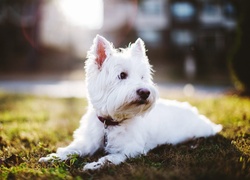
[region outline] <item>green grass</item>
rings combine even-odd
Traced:
[[[86,172],[82,171],[82,167],[88,162],[98,159],[104,152],[100,152],[92,157],[79,157],[75,156],[64,162],[56,162],[52,164],[38,163],[39,158],[55,151],[57,147],[67,145],[72,139],[72,133],[78,126],[79,120],[81,116],[85,111],[87,103],[85,99],[65,98],[61,99],[20,95],[13,95],[0,93],[0,179],[137,179],[225,179],[250,179],[250,100],[246,98],[242,98],[235,96],[227,96],[216,98],[194,99],[176,98],[183,101],[187,100],[193,105],[197,106],[201,113],[205,114],[214,122],[223,124],[224,128],[220,134],[206,139],[202,138],[174,146],[168,145],[161,146],[149,152],[148,156],[142,156],[132,159],[130,159],[118,166],[108,166],[98,171],[90,172]]]

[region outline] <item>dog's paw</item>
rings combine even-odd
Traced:
[[[39,163],[43,162],[47,162],[56,160],[60,160],[60,158],[58,154],[54,153],[53,153],[51,154],[50,154],[46,157],[44,157],[40,158],[38,162],[41,162]]]
[[[99,169],[104,165],[102,163],[98,162],[91,162],[93,163],[89,163],[85,165],[83,169],[84,171],[89,170],[95,170]]]

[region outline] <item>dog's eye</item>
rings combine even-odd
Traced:
[[[118,75],[119,79],[126,79],[127,77],[127,73],[123,72],[121,72],[119,76]]]

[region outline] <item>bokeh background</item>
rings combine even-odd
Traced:
[[[249,34],[250,4],[248,0],[90,0],[1,0],[0,5],[0,80],[21,79],[36,79],[42,76],[48,79],[58,78],[73,79],[83,79],[84,74],[83,69],[86,54],[92,43],[94,37],[99,34],[105,37],[117,47],[125,47],[139,37],[145,41],[148,56],[156,71],[154,80],[159,83],[179,82],[188,83],[197,83],[217,85],[235,85],[238,89],[247,92],[250,86],[249,59],[250,45]]]

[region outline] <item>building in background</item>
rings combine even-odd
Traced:
[[[137,34],[143,38],[149,46],[157,48],[156,52],[159,49],[167,53],[160,53],[162,56],[167,55],[166,61],[172,61],[182,67],[183,65],[183,72],[189,77],[194,77],[194,75],[189,76],[188,74],[205,73],[207,70],[212,71],[227,71],[227,54],[233,41],[234,35],[236,28],[236,11],[232,3],[228,0],[155,0],[143,0],[140,4],[137,21],[135,27]]]

